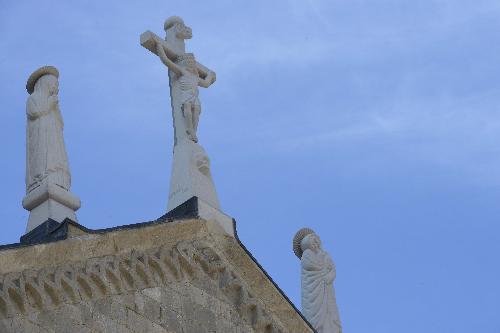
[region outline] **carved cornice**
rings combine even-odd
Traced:
[[[93,258],[87,260],[44,269],[37,271],[29,270],[13,273],[8,273],[0,276],[0,318],[12,317],[14,315],[55,308],[65,303],[76,303],[103,298],[107,296],[125,293],[169,284],[174,282],[209,279],[220,289],[226,301],[235,307],[241,318],[258,332],[275,333],[285,331],[267,311],[260,300],[256,298],[242,280],[217,253],[208,242],[196,240],[194,241],[182,241],[171,247],[166,246],[143,252],[132,251],[129,255],[116,256],[112,255]]]

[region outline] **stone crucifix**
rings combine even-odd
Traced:
[[[174,130],[174,152],[168,204],[168,211],[172,210],[192,197],[197,197],[213,208],[220,210],[220,206],[213,182],[210,170],[210,161],[202,146],[198,144],[197,130],[201,111],[201,106],[198,87],[208,87],[216,81],[216,74],[196,61],[193,53],[186,53],[185,40],[192,38],[192,29],[186,26],[180,17],[172,16],[165,21],[164,28],[166,35],[164,40],[150,31],[143,32],[140,37],[141,45],[159,57],[161,61],[168,69],[171,101]]]
[[[176,142],[187,138],[195,142],[198,141],[197,134],[197,130],[201,108],[199,97],[198,86],[208,88],[216,79],[215,73],[204,66],[196,62],[193,53],[186,53],[184,40],[192,38],[192,29],[186,26],[181,18],[176,16],[173,16],[165,21],[164,28],[166,32],[166,40],[163,40],[150,31],[145,32],[141,36],[141,45],[157,55],[169,70],[172,104],[175,106],[179,105],[182,112],[182,117],[177,117],[174,111],[174,129],[176,130],[175,137]],[[182,118],[183,124],[178,121]],[[181,127],[184,131],[178,131]]]

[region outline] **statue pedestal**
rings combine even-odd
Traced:
[[[182,139],[174,147],[172,171],[170,181],[170,187],[167,211],[172,210],[192,197],[197,197],[204,202],[214,208],[220,210],[220,205],[210,171],[210,161],[202,146],[188,139]]]
[[[198,216],[207,220],[211,220],[216,222],[229,234],[233,234],[232,218],[223,213],[221,210],[219,201],[212,178],[210,170],[210,161],[205,151],[202,146],[188,139],[182,139],[174,147],[173,162],[167,211],[169,212],[175,209],[194,197],[198,199]]]
[[[23,207],[30,212],[26,233],[28,232],[49,219],[60,222],[67,218],[77,222],[75,211],[79,209],[81,204],[80,199],[70,192],[56,185],[45,183],[34,189],[26,195],[22,202]]]

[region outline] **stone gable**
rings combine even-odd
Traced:
[[[226,234],[217,224],[200,219],[191,219],[164,223],[147,224],[131,229],[124,228],[107,231],[91,231],[73,226],[72,236],[65,240],[28,246],[8,248],[0,251],[0,332],[193,332],[314,332],[308,324],[241,244],[238,240]]]

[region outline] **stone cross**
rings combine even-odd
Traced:
[[[173,113],[175,134],[175,142],[187,139],[197,142],[197,129],[201,107],[198,95],[198,86],[208,88],[215,80],[215,73],[196,61],[193,54],[185,52],[185,44],[184,40],[192,38],[192,29],[186,26],[181,18],[174,16],[165,21],[164,27],[166,34],[166,40],[162,39],[153,33],[149,31],[144,32],[140,37],[141,45],[160,57],[161,61],[166,65],[169,70],[171,96],[174,107]],[[177,115],[175,111],[175,106],[179,106],[183,114]]]
[[[208,87],[216,80],[215,73],[196,61],[192,53],[186,53],[185,40],[192,38],[191,28],[187,27],[181,17],[173,16],[165,21],[164,27],[166,38],[162,39],[150,31],[143,32],[140,37],[141,45],[159,57],[163,64],[168,68],[171,102],[174,130],[174,145],[173,162],[168,203],[168,211],[172,210],[193,197],[206,204],[208,209],[214,211],[217,216],[220,212],[220,206],[210,170],[210,161],[204,149],[198,142],[197,130],[201,109],[201,105],[198,95],[198,87]]]
[[[80,199],[70,192],[71,178],[63,134],[63,121],[58,102],[58,83],[59,71],[53,66],[44,66],[35,71],[29,78],[26,87],[30,95],[27,100],[26,112],[27,116],[26,167],[26,195],[22,202],[24,208],[30,212],[27,228],[27,232],[50,219],[60,223],[66,218],[77,221],[75,212],[80,206]]]

